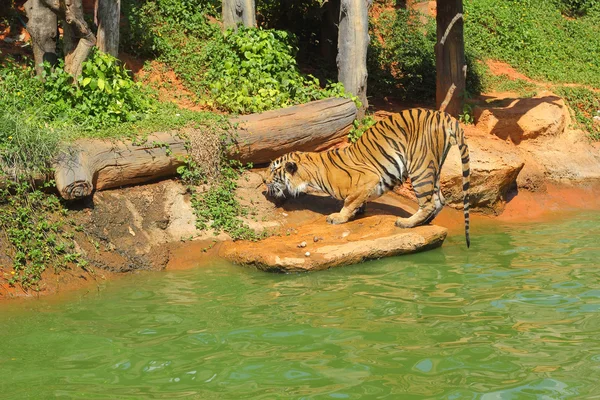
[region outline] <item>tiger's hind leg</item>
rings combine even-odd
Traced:
[[[434,187],[434,184],[425,182],[420,185],[418,181],[416,182],[413,181],[413,188],[419,204],[419,209],[415,214],[408,218],[399,217],[396,221],[396,226],[403,228],[411,228],[417,226],[426,224],[432,221],[442,209],[445,201],[437,182]]]
[[[445,200],[441,191],[438,187],[435,192],[433,197],[433,201],[435,206],[435,210],[434,211],[423,223],[423,225],[426,224],[430,223],[437,215],[442,210],[445,203]]]

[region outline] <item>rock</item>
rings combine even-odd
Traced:
[[[296,235],[290,236],[271,237],[260,242],[260,244],[244,242],[226,242],[220,247],[219,255],[235,263],[255,267],[262,270],[273,272],[301,272],[321,270],[361,262],[366,260],[417,252],[441,246],[447,234],[447,229],[432,225],[408,229],[397,228],[394,224],[396,217],[388,215],[375,215],[357,219],[342,225],[327,225],[323,218],[316,222],[299,227]],[[297,248],[298,240],[307,239],[322,235],[326,232],[331,239],[312,243],[308,246],[309,252]],[[347,231],[347,236],[343,236]]]
[[[590,142],[588,133],[578,129],[567,129],[564,134],[558,137],[548,138],[541,143],[534,143],[524,142],[518,147],[524,154],[527,163],[534,163],[539,165],[544,174],[546,182],[581,183],[591,181],[600,181],[600,148],[598,144]]]
[[[477,128],[485,132],[506,140],[510,139],[513,143],[518,144],[523,141],[534,139],[540,136],[556,136],[562,134],[570,121],[570,115],[563,99],[550,92],[543,92],[534,98],[504,99],[499,99],[486,106],[479,106],[475,108],[475,119],[477,123]]]
[[[470,180],[470,204],[472,209],[486,213],[498,214],[502,212],[510,189],[515,186],[516,179],[524,165],[523,161],[515,150],[514,146],[499,139],[487,136],[471,126],[464,127],[470,152],[471,175]],[[457,209],[463,209],[462,176],[462,170],[459,149],[453,145],[448,155],[442,171],[441,178],[442,191],[446,199],[446,204]]]

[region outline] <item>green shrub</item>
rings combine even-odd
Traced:
[[[597,6],[600,2],[597,0],[555,0],[555,2],[563,14],[572,17],[576,17],[585,15],[589,10]]]
[[[76,251],[76,247],[71,229],[79,229],[73,222],[69,223],[65,222],[66,211],[59,199],[53,195],[47,195],[34,189],[27,183],[13,184],[7,189],[0,189],[0,230],[4,232],[12,249],[4,249],[12,253],[13,269],[9,283],[13,285],[20,284],[26,289],[32,288],[36,289],[42,273],[48,268],[53,267],[56,272],[73,264],[85,269],[87,263]]]
[[[591,90],[584,88],[562,86],[557,88],[556,89],[557,94],[564,98],[574,113],[575,119],[580,126],[589,132],[592,139],[596,140],[600,140],[600,126],[592,120],[595,116],[600,115],[600,94]]]
[[[370,25],[371,41],[369,47],[368,58],[369,80],[369,92],[381,95],[392,95],[411,101],[431,101],[435,99],[436,81],[435,46],[437,41],[435,19],[427,18],[425,24],[421,20],[421,14],[411,9],[399,9],[394,11],[386,10],[381,13],[376,24],[371,18]],[[478,94],[481,90],[481,82],[480,71],[476,68],[475,57],[467,46],[465,50],[467,67],[467,93],[459,94],[467,97],[473,94]]]
[[[183,38],[188,36],[204,39],[211,37],[219,30],[217,25],[209,23],[208,18],[218,16],[217,8],[220,7],[221,2],[216,0],[123,0],[122,7],[125,23],[120,35],[121,47],[130,53],[143,56],[159,55],[169,48],[170,36],[177,35]]]
[[[420,21],[418,13],[412,10],[399,9],[395,11],[384,11],[380,16],[376,27],[372,24],[372,38],[369,54],[370,76],[370,87],[381,93],[393,93],[403,98],[411,98],[430,99],[435,96],[435,87],[436,75],[434,47],[436,42],[436,34],[435,21],[430,18],[425,26]],[[381,37],[383,43],[377,40],[377,36]]]
[[[209,85],[212,96],[218,106],[229,111],[244,113],[259,112],[332,96],[340,96],[344,94],[342,85],[330,85],[326,90],[321,90],[318,80],[310,75],[306,77],[300,74],[296,63],[293,37],[284,31],[239,28],[237,32],[227,31],[223,37],[222,45],[225,49],[216,57],[211,54],[209,67],[204,79]]]
[[[358,119],[353,121],[353,124],[348,133],[348,138],[350,142],[355,143],[362,135],[362,134],[377,122],[371,115],[366,115],[363,119],[359,121]]]
[[[560,83],[580,83],[600,88],[600,10],[600,4],[590,8],[588,15],[577,19],[568,19],[563,16],[553,0],[465,0],[465,41],[468,52],[480,60],[495,59],[506,62],[531,78]]]
[[[43,171],[49,166],[49,161],[58,149],[59,143],[59,134],[47,126],[51,123],[48,115],[52,106],[43,102],[43,88],[41,82],[33,77],[33,68],[19,66],[6,60],[0,63],[0,171],[8,172],[17,177],[21,175],[29,175]]]
[[[148,95],[143,93],[140,84],[134,82],[119,61],[110,55],[96,51],[83,64],[82,74],[78,77],[77,84],[73,86],[71,76],[64,71],[64,65],[62,61],[53,69],[46,65],[43,78],[43,97],[45,102],[51,104],[50,113],[53,120],[67,120],[71,123],[83,125],[91,129],[141,119],[144,114],[152,110],[153,104]]]

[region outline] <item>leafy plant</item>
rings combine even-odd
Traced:
[[[362,135],[366,131],[377,122],[372,116],[368,115],[361,120],[355,119],[350,129],[348,134],[348,138],[350,142],[355,143]]]
[[[589,10],[597,6],[600,2],[597,0],[555,0],[556,5],[558,6],[562,13],[568,16],[573,17],[577,17],[585,15]]]
[[[318,80],[310,75],[306,77],[300,74],[295,59],[294,37],[284,31],[240,28],[237,32],[227,31],[223,37],[224,52],[217,58],[212,57],[204,79],[209,83],[210,91],[217,105],[229,111],[244,113],[259,112],[328,97],[344,95],[343,87],[339,84],[332,85],[321,91]]]
[[[149,96],[143,93],[140,84],[134,82],[118,60],[108,54],[95,51],[91,57],[83,63],[82,74],[78,77],[77,84],[73,85],[71,76],[64,71],[64,65],[62,60],[55,69],[46,64],[44,71],[43,83],[44,87],[44,101],[53,105],[51,109],[51,118],[56,120],[68,119],[92,128],[114,125],[123,122],[139,120],[147,113],[154,109],[154,104]]]
[[[600,140],[600,125],[594,121],[594,117],[600,114],[600,93],[584,88],[562,86],[562,87],[557,88],[557,93],[564,98],[573,111],[576,120],[579,125],[587,130],[593,140]]]
[[[31,66],[21,67],[5,59],[0,65],[0,169],[10,173],[14,176],[30,175],[41,172],[49,166],[49,160],[57,151],[59,144],[59,134],[47,125],[50,121],[47,115],[51,106],[44,103],[42,97],[43,90],[41,82],[33,77]]]
[[[76,250],[71,228],[75,229],[74,223],[69,225],[64,222],[66,211],[57,197],[53,195],[47,195],[33,188],[27,183],[11,184],[8,189],[0,189],[0,227],[12,247],[13,267],[9,283],[13,285],[20,284],[26,289],[32,288],[36,289],[42,273],[51,266],[57,271],[75,265],[84,268],[88,264]]]
[[[463,106],[463,110],[461,114],[459,114],[459,121],[465,124],[474,124],[473,108],[470,104],[466,103]]]
[[[204,135],[211,135],[200,139],[189,138],[187,146],[189,155],[185,159],[185,164],[176,169],[191,195],[191,202],[196,218],[196,227],[200,230],[212,229],[215,234],[222,232],[228,233],[232,239],[257,240],[263,236],[250,228],[242,219],[253,212],[241,204],[236,194],[237,182],[241,175],[250,165],[246,166],[235,160],[230,160],[225,151],[228,142],[230,125],[227,120],[215,118],[211,121],[204,121],[203,126]],[[213,157],[218,157],[216,169]],[[204,146],[204,149],[195,148],[191,146]]]
[[[589,7],[586,15],[576,19],[565,18],[561,13],[556,0],[465,0],[464,5],[465,11],[464,16],[465,20],[464,29],[466,51],[481,60],[494,59],[506,62],[530,78],[559,83],[580,83],[600,88],[600,35],[597,30],[600,23],[600,2],[594,1],[585,2]]]

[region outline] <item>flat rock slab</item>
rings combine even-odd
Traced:
[[[358,263],[366,260],[412,253],[435,248],[441,246],[447,235],[447,229],[432,225],[408,229],[397,228],[394,224],[396,217],[390,216],[375,215],[358,219],[342,225],[328,225],[321,220],[292,229],[280,236],[275,236],[257,243],[251,242],[227,242],[222,245],[218,255],[234,263],[255,267],[261,270],[272,272],[301,272],[323,270],[340,266]]]

